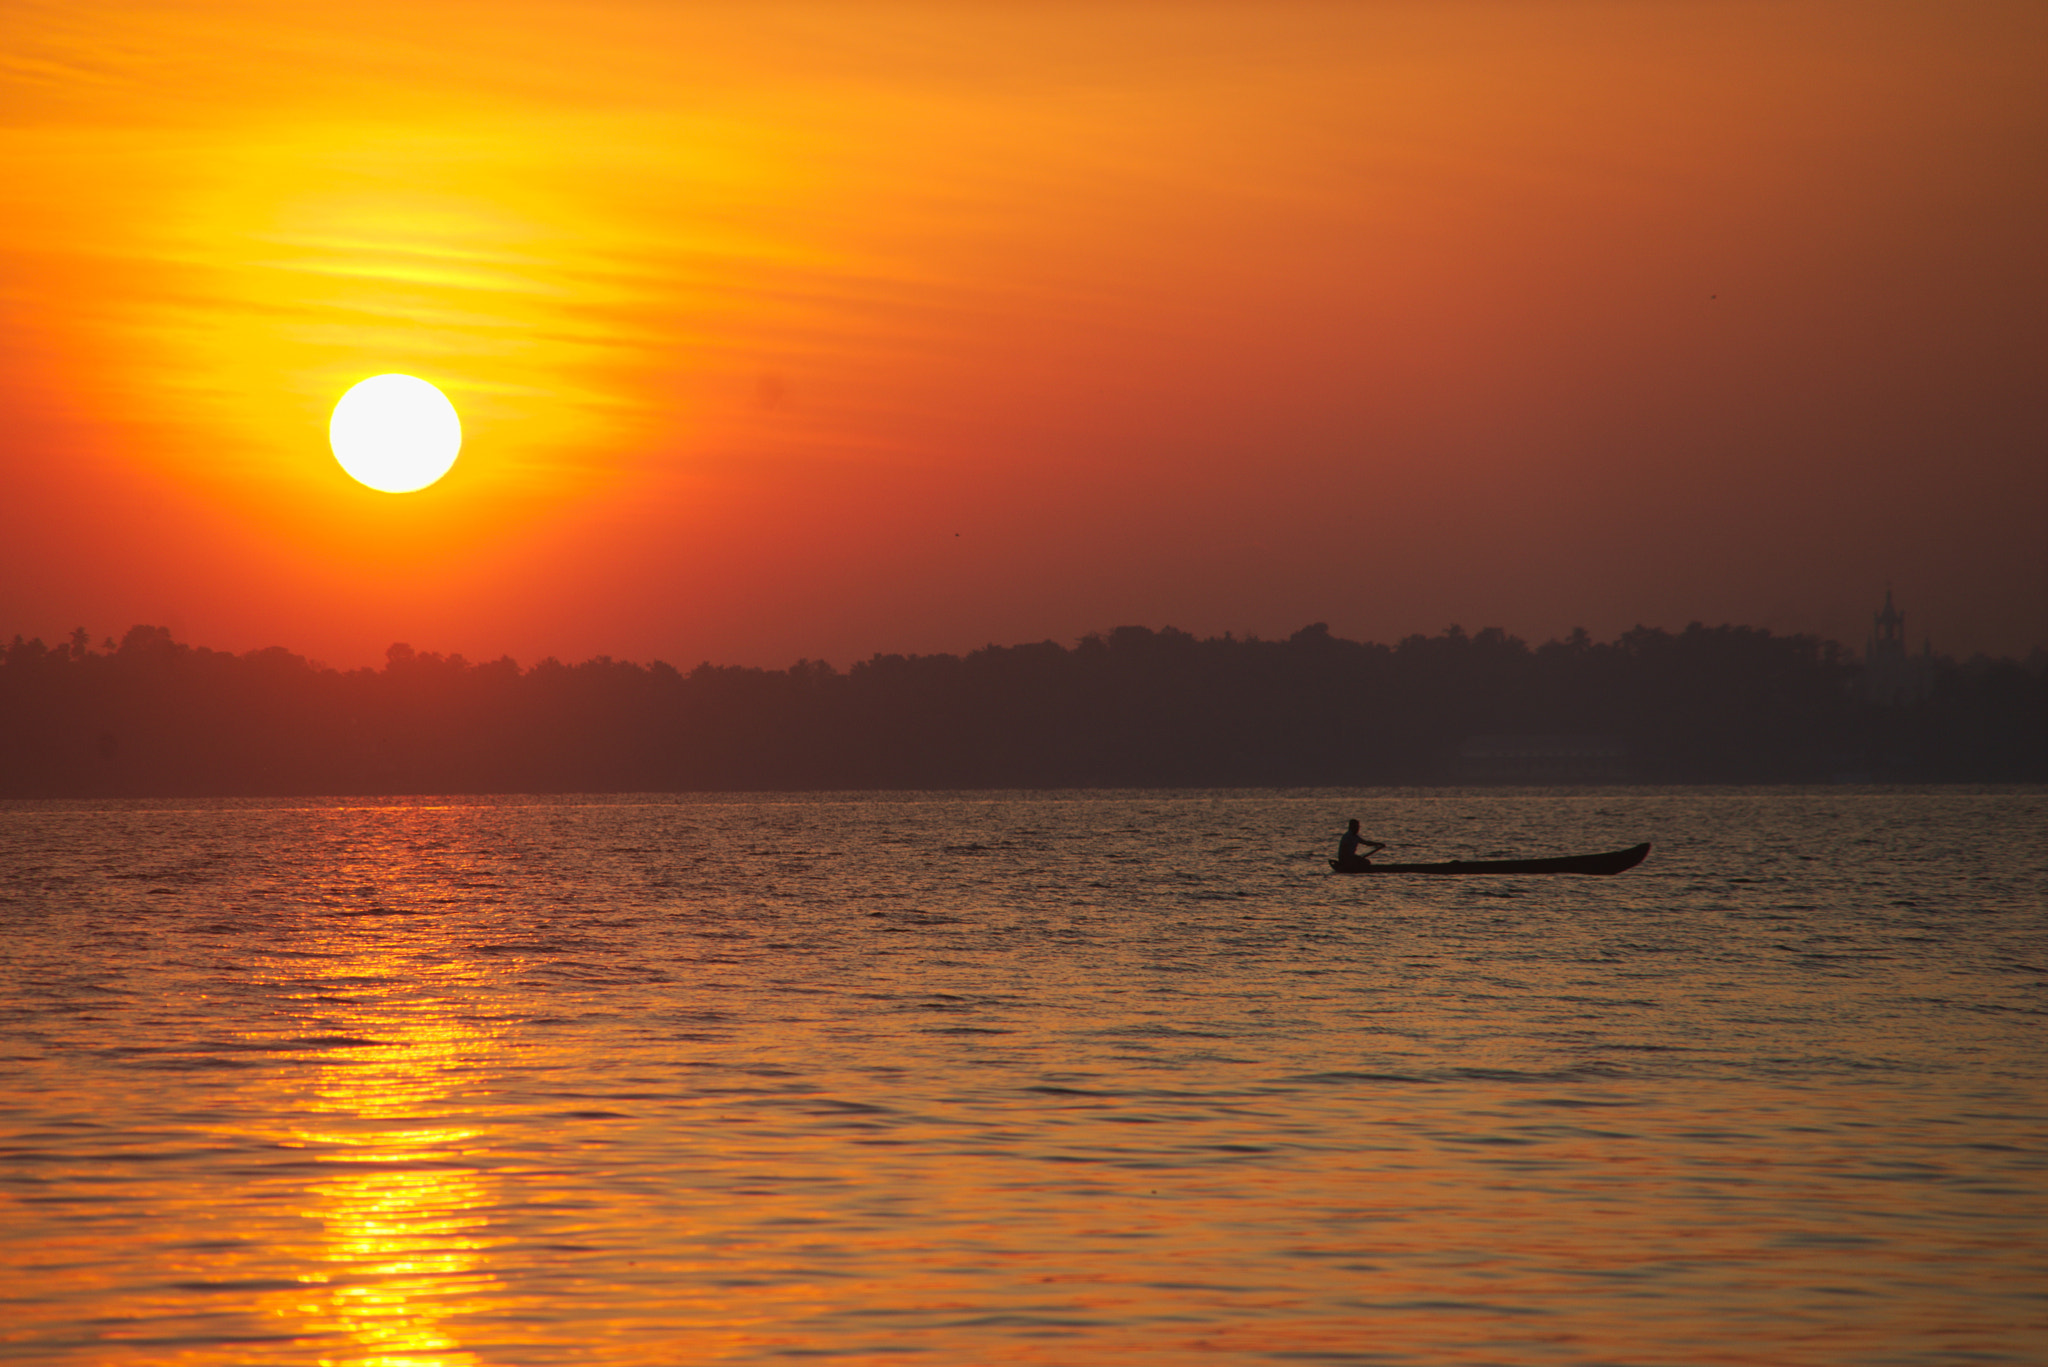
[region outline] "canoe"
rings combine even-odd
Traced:
[[[1652,846],[1646,842],[1626,849],[1596,854],[1529,859],[1454,861],[1435,863],[1372,863],[1364,861],[1345,863],[1335,859],[1329,861],[1333,872],[1349,874],[1405,873],[1451,875],[1480,874],[1557,874],[1611,875],[1632,868],[1643,861]]]

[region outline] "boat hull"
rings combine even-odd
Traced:
[[[1647,841],[1627,849],[1597,854],[1529,859],[1374,864],[1364,861],[1348,862],[1329,860],[1333,872],[1348,874],[1388,874],[1393,873],[1447,875],[1508,874],[1550,874],[1613,875],[1634,867],[1642,862],[1652,847]]]

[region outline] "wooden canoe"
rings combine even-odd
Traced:
[[[1349,874],[1379,874],[1396,873],[1450,875],[1488,874],[1553,874],[1612,875],[1634,867],[1642,862],[1652,847],[1646,842],[1626,849],[1596,854],[1528,859],[1453,861],[1434,863],[1373,863],[1362,860],[1347,863],[1334,859],[1329,861],[1333,872]]]

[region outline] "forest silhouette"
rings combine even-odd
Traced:
[[[1927,659],[1924,684],[1910,700],[1874,696],[1853,653],[1817,638],[1739,626],[1637,629],[1602,644],[1581,631],[1534,647],[1497,629],[1410,636],[1393,646],[1344,640],[1315,623],[1280,641],[1124,627],[1065,646],[1050,641],[947,655],[879,655],[844,670],[806,659],[782,670],[612,660],[477,663],[394,644],[382,669],[334,670],[276,647],[237,654],[178,643],[164,627],[138,626],[96,649],[83,629],[54,646],[16,636],[0,661],[0,796],[20,798],[794,790],[1397,785],[1497,781],[1696,783],[2048,780],[2048,660]]]

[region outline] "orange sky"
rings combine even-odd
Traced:
[[[1314,619],[1359,639],[1495,625],[1529,637],[1727,620],[1860,641],[1888,583],[1938,650],[2020,652],[2048,638],[2048,7],[2021,3],[1623,2],[782,4],[436,3],[9,3],[0,85],[0,637],[166,624],[187,641],[239,650],[277,643],[341,666],[376,661],[391,640],[450,652],[771,664],[1076,636],[1126,623],[1281,636]],[[435,381],[463,413],[464,456],[439,486],[396,496],[353,485],[326,449],[327,412],[354,380],[395,369]]]

